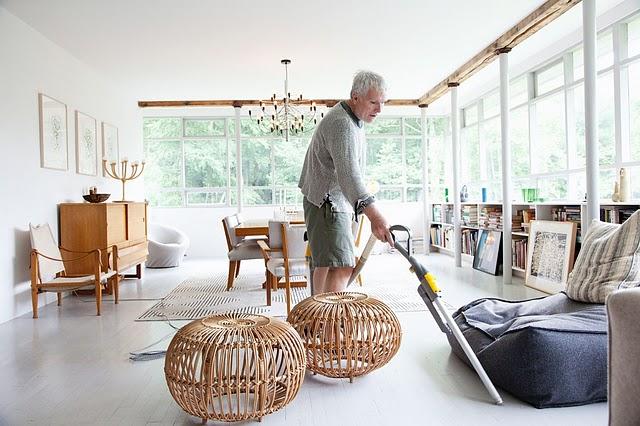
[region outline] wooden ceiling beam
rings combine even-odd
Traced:
[[[548,0],[534,11],[469,60],[418,99],[420,105],[429,105],[446,93],[451,83],[459,84],[470,77],[496,58],[499,53],[513,48],[580,2],[582,0]]]
[[[231,107],[254,106],[259,106],[261,101],[268,105],[270,101],[245,99],[246,100],[187,100],[165,101],[139,101],[137,105],[141,108],[186,107]],[[318,105],[324,105],[330,108],[342,100],[338,99],[314,99],[312,100],[304,99],[302,100],[292,100],[291,103],[295,105],[309,106],[313,101]],[[390,99],[384,104],[387,106],[418,106],[418,99]],[[278,104],[281,105],[281,99]]]

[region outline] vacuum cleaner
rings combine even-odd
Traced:
[[[501,405],[503,401],[460,329],[451,315],[441,302],[439,294],[440,290],[432,273],[411,255],[411,231],[407,227],[400,225],[394,225],[389,228],[394,241],[393,246],[401,255],[407,259],[411,266],[410,270],[415,274],[420,283],[417,290],[440,329],[444,333],[449,337],[453,336],[462,348],[469,362],[474,368],[488,392],[497,405]],[[348,282],[347,288],[353,283],[362,270],[377,240],[375,236],[371,235]],[[393,232],[405,232],[407,237],[405,248]]]

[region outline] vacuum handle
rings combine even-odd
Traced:
[[[414,272],[419,280],[423,280],[424,275],[429,271],[411,255],[411,232],[409,228],[403,225],[392,225],[389,229],[392,236],[394,240],[394,247],[408,260],[412,267]],[[407,246],[406,248],[401,244],[398,241],[393,231],[401,231],[407,233]]]

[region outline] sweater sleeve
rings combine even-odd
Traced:
[[[360,168],[358,154],[358,136],[354,127],[347,118],[342,120],[337,120],[331,128],[327,135],[328,149],[333,161],[336,177],[341,191],[357,212],[365,207],[360,205],[366,202],[365,206],[373,202],[373,196],[368,193],[364,184]]]

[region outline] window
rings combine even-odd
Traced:
[[[640,161],[640,61],[636,61],[629,65],[628,70],[629,98],[630,143],[631,159],[635,161]]]
[[[526,105],[511,111],[510,122],[510,128],[512,165],[512,174],[514,177],[527,176],[530,172],[529,161],[530,157],[529,148],[529,128],[528,107]]]
[[[615,140],[614,117],[614,99],[613,72],[602,75],[598,78],[598,103],[597,107],[598,125],[599,155],[601,165],[610,165],[615,163]],[[584,85],[581,84],[570,91],[574,101],[574,108],[575,118],[574,129],[576,141],[576,154],[577,160],[576,167],[585,167],[585,120],[584,97]]]
[[[564,93],[561,92],[556,94],[539,100],[533,105],[535,120],[533,124],[533,139],[531,144],[533,173],[542,173],[559,171],[567,169],[567,147],[565,139],[565,128]]]
[[[630,58],[640,54],[640,19],[638,17],[631,21],[627,24],[628,34],[628,57]]]
[[[496,117],[482,123],[481,128],[481,138],[484,151],[484,171],[485,179],[492,181],[501,181],[502,176],[501,157],[501,142],[500,117]]]
[[[464,109],[463,110],[463,126],[467,127],[477,122],[478,120],[478,109],[477,104],[475,104],[471,106]]]
[[[597,70],[601,70],[613,65],[613,42],[612,33],[611,32],[599,36],[597,40],[597,55],[596,64]],[[584,55],[583,48],[581,45],[579,48],[572,52],[573,68],[573,75],[574,81],[581,80],[584,76]]]
[[[514,107],[520,105],[528,101],[528,86],[527,79],[526,75],[513,80],[510,84],[510,107]]]
[[[492,117],[500,113],[500,95],[498,90],[483,99],[483,117],[484,119]]]
[[[562,62],[558,62],[542,70],[535,73],[536,89],[536,96],[539,96],[558,88],[564,84],[564,67]]]

